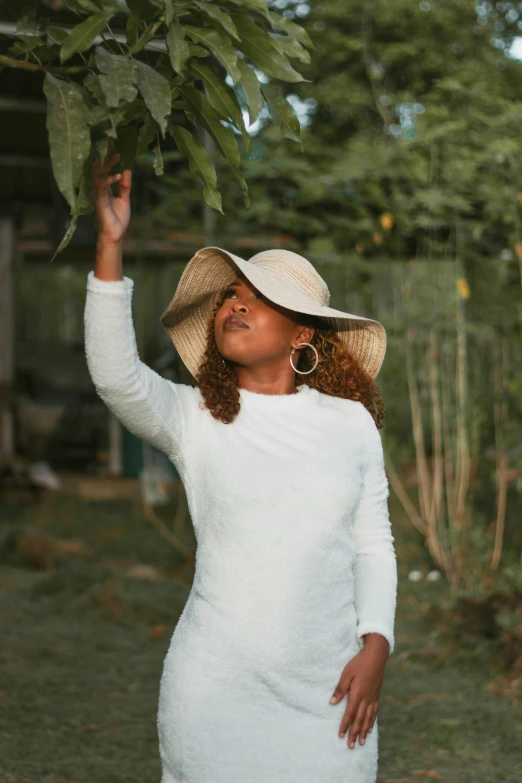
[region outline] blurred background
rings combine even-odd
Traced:
[[[399,571],[396,646],[387,666],[380,711],[379,782],[508,783],[522,780],[522,104],[522,3],[461,0],[320,0],[272,0],[266,8],[303,28],[316,48],[296,53],[301,81],[285,71],[279,80],[263,62],[253,69],[266,100],[246,80],[237,91],[219,49],[189,45],[194,59],[206,54],[242,113],[221,125],[237,140],[250,201],[248,210],[240,180],[202,120],[192,131],[215,170],[223,210],[211,208],[172,131],[133,157],[132,220],[124,244],[124,274],[134,279],[134,321],[141,359],[164,376],[181,383],[192,383],[159,320],[190,257],[203,245],[218,245],[246,258],[265,248],[283,247],[306,255],[329,284],[333,307],[381,320],[388,332],[388,353],[377,380],[387,411],[382,432]],[[51,161],[64,139],[50,116],[43,81],[48,70],[60,80],[93,64],[77,46],[68,62],[57,54],[73,27],[88,17],[111,12],[113,41],[130,39],[135,18],[144,62],[171,79],[164,38],[140,39],[157,12],[173,13],[176,6],[162,0],[25,1],[0,6],[0,755],[0,783],[73,783],[159,780],[155,718],[161,669],[171,635],[191,589],[195,542],[182,484],[168,459],[124,429],[99,400],[87,370],[82,334],[87,274],[95,266],[96,226],[92,212],[79,210],[70,242],[56,254],[75,212]],[[204,6],[258,13],[263,0],[182,4],[199,13]],[[169,121],[184,123],[199,116],[175,107]],[[129,139],[117,131],[115,147],[124,150]],[[40,38],[35,19],[47,26],[47,38]]]

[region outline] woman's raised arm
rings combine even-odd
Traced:
[[[141,361],[138,353],[132,315],[132,301],[133,281],[122,274],[122,240],[130,220],[131,171],[127,169],[120,175],[108,176],[120,156],[116,153],[103,162],[98,157],[93,166],[93,193],[98,224],[98,237],[95,270],[88,273],[86,302],[84,316],[86,357],[89,371],[98,393],[107,406],[130,431],[149,442],[174,460],[180,453],[184,429],[184,420],[180,386],[162,377]],[[119,180],[119,193],[114,197],[109,184]]]

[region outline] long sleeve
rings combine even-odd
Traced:
[[[388,508],[389,487],[384,464],[384,457],[381,436],[369,411],[365,407],[364,414],[366,421],[366,467],[362,492],[354,523],[356,546],[356,556],[354,569],[355,581],[355,605],[357,617],[357,639],[361,649],[364,644],[363,635],[370,632],[382,634],[389,641],[391,654],[394,648],[394,628],[398,577],[396,556]]]
[[[150,443],[173,459],[180,455],[185,426],[179,386],[162,377],[139,359],[132,316],[132,294],[134,281],[128,277],[115,281],[104,281],[95,277],[92,270],[88,275],[84,317],[86,357],[89,371],[98,393],[106,405],[125,426],[131,432]]]

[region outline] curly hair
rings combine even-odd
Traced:
[[[341,341],[336,330],[329,328],[327,322],[314,316],[299,314],[302,325],[314,327],[315,331],[311,343],[318,350],[319,362],[315,370],[307,376],[306,383],[324,394],[359,401],[366,407],[374,419],[377,429],[383,428],[381,421],[386,414],[379,388],[361,367]],[[217,347],[215,339],[214,321],[215,316],[223,301],[223,297],[220,297],[209,320],[206,348],[200,368],[195,380],[200,389],[206,407],[214,418],[230,424],[240,412],[240,396],[238,382],[233,363],[222,356]],[[302,351],[297,366],[300,371],[310,370],[313,365],[307,351]],[[302,376],[296,375],[296,387],[305,383]]]

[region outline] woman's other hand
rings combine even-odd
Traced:
[[[349,727],[347,745],[353,749],[358,736],[359,742],[363,746],[367,735],[372,729],[378,713],[385,668],[389,652],[389,645],[387,640],[379,634],[367,634],[365,638],[365,647],[347,663],[332,696],[331,703],[337,704],[349,692],[347,705],[339,729],[339,735],[342,739]]]

